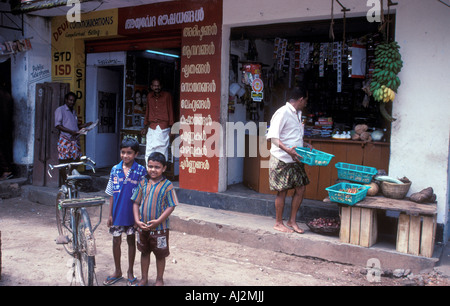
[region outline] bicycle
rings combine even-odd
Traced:
[[[73,270],[72,275],[72,279],[78,279],[80,284],[84,286],[93,286],[95,277],[95,261],[96,247],[95,243],[94,232],[101,222],[102,210],[102,206],[106,200],[103,197],[79,198],[78,185],[81,181],[92,180],[89,175],[82,175],[74,168],[82,165],[90,167],[95,174],[94,162],[89,157],[83,156],[80,161],[54,165],[49,164],[48,174],[51,178],[51,171],[55,169],[66,168],[66,173],[71,174],[64,177],[64,182],[56,197],[56,221],[59,235],[56,240],[56,244],[62,244],[69,255],[75,259],[72,265]],[[98,223],[93,227],[87,209],[91,207],[100,207],[100,215]]]

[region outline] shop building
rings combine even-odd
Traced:
[[[320,150],[333,153],[335,157],[331,166],[307,168],[313,184],[307,190],[306,198],[320,200],[326,197],[325,188],[333,184],[336,178],[334,163],[341,161],[384,169],[393,177],[407,177],[413,182],[410,193],[432,186],[437,196],[438,210],[438,241],[448,241],[450,135],[448,73],[450,67],[445,55],[450,43],[447,35],[449,6],[439,1],[398,0],[397,5],[389,7],[389,37],[399,43],[404,66],[399,75],[402,82],[394,101],[387,106],[388,113],[397,120],[390,122],[380,115],[378,103],[369,98],[368,105],[362,88],[371,66],[357,62],[360,57],[370,63],[370,44],[379,42],[378,23],[370,18],[377,16],[378,8],[374,1],[351,0],[335,2],[332,12],[330,1],[280,1],[222,0],[211,1],[194,0],[190,1],[167,1],[133,7],[102,9],[82,14],[81,23],[69,23],[65,15],[47,19],[25,15],[25,37],[32,37],[33,50],[11,57],[11,75],[12,93],[19,113],[14,118],[28,117],[24,126],[16,119],[14,149],[14,163],[25,166],[33,164],[36,84],[44,82],[68,83],[79,98],[78,111],[83,122],[99,120],[99,128],[85,137],[83,144],[86,154],[91,156],[104,168],[117,162],[118,141],[125,135],[139,135],[142,119],[137,99],[147,92],[149,81],[156,76],[161,78],[166,89],[174,96],[176,121],[181,124],[174,127],[175,143],[180,152],[172,152],[173,173],[178,176],[180,188],[216,193],[224,191],[232,184],[243,184],[263,194],[268,193],[267,170],[268,145],[263,134],[273,112],[284,102],[286,92],[298,82],[306,83],[310,92],[309,107],[304,116],[308,140]],[[371,128],[383,131],[382,140],[369,142],[313,137],[318,135],[329,136],[328,121],[342,133],[352,130],[357,123],[365,123]],[[37,80],[31,73],[38,62],[45,73]],[[254,75],[259,75],[263,83],[252,87]],[[348,57],[338,57],[339,52],[352,55],[352,63]],[[358,53],[361,49],[365,50],[365,56]]]

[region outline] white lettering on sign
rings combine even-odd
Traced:
[[[203,21],[204,17],[204,12],[203,8],[196,10],[191,10],[183,12],[179,12],[170,14],[166,14],[157,16],[150,16],[148,15],[144,17],[130,18],[125,21],[125,29],[127,30],[147,28],[152,28],[158,26],[163,26],[181,24],[187,23],[198,22]]]

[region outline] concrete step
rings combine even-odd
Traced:
[[[428,258],[400,253],[395,251],[395,245],[382,241],[369,248],[340,242],[339,236],[328,236],[312,233],[304,223],[299,223],[300,227],[305,230],[304,234],[294,233],[290,234],[282,233],[273,229],[275,218],[243,213],[214,209],[185,204],[181,204],[173,213],[171,217],[171,227],[176,230],[204,237],[223,240],[251,247],[264,249],[304,257],[319,258],[324,260],[357,266],[364,268],[371,262],[378,261],[382,270],[409,269],[414,273],[431,271],[438,262],[443,248],[436,245],[433,258]]]
[[[374,246],[367,248],[340,242],[338,236],[325,236],[310,232],[305,223],[299,223],[299,226],[305,230],[305,234],[291,234],[281,233],[273,229],[274,221],[273,217],[207,207],[182,203],[175,210],[171,216],[171,229],[189,234],[232,242],[248,246],[280,252],[297,256],[319,258],[324,260],[357,266],[366,267],[369,261],[379,260],[381,270],[392,269],[409,269],[414,273],[429,272],[436,266],[442,253],[442,246],[436,245],[433,258],[428,258],[400,253],[395,251],[395,244],[383,241],[377,242]],[[25,185],[22,188],[22,195],[32,201],[48,205],[55,205],[55,199],[58,189]],[[86,194],[82,192],[81,196],[103,196],[107,197],[103,190],[99,192]],[[105,201],[105,206],[110,202]]]
[[[19,197],[21,194],[21,186],[22,186],[26,183],[27,179],[25,178],[12,178],[14,179],[1,180],[0,183],[0,198],[4,199],[8,198]]]

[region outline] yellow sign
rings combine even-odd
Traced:
[[[76,111],[81,123],[84,123],[85,117],[85,50],[84,42],[86,39],[104,38],[117,35],[118,13],[116,8],[111,10],[107,10],[82,14],[80,22],[69,22],[65,15],[52,18],[51,22],[52,40],[52,81],[55,82],[69,83],[71,91],[77,95]]]

